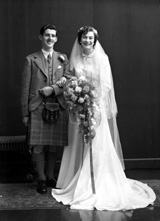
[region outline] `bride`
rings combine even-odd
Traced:
[[[96,128],[96,134],[92,141],[92,145],[83,142],[82,136],[79,132],[79,125],[70,121],[69,126],[69,145],[65,147],[64,151],[59,175],[57,183],[57,189],[52,189],[52,196],[59,202],[61,202],[65,205],[70,205],[70,209],[78,209],[91,210],[95,209],[100,210],[109,210],[113,211],[124,210],[128,210],[146,207],[154,202],[156,198],[155,194],[151,188],[147,185],[135,180],[129,179],[125,176],[124,169],[123,158],[117,125],[116,121],[117,109],[114,92],[114,88],[110,66],[108,58],[98,40],[98,33],[94,28],[86,26],[79,29],[78,34],[71,53],[70,62],[70,70],[73,76],[79,77],[84,76],[87,80],[93,84],[97,91],[99,100],[99,106],[101,113],[101,119],[99,124]]]

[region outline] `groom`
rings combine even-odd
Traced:
[[[57,86],[56,82],[63,77],[66,68],[68,64],[68,60],[66,55],[55,51],[54,46],[58,39],[57,36],[57,28],[53,25],[47,24],[40,28],[40,32],[39,39],[41,43],[41,50],[26,57],[22,77],[22,85],[21,102],[23,121],[24,125],[28,128],[27,141],[32,153],[32,159],[35,163],[38,176],[37,192],[42,194],[47,193],[47,187],[55,188],[56,182],[54,174],[56,158],[56,150],[68,145],[68,117],[63,96],[63,89]],[[50,112],[43,116],[45,106],[48,106],[52,108],[53,113]],[[48,122],[52,120],[55,122]]]

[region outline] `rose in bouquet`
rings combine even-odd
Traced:
[[[95,128],[99,125],[100,121],[100,111],[97,96],[96,88],[83,76],[79,77],[81,78],[73,77],[66,83],[66,84],[64,88],[64,97],[66,101],[67,107],[68,110],[72,121],[76,122],[79,126],[80,132],[82,133],[85,144],[86,143],[90,142],[94,137],[96,135],[95,130]]]

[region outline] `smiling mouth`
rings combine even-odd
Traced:
[[[89,43],[84,43],[85,46],[91,46],[93,44]]]

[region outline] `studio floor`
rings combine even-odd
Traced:
[[[151,186],[154,190],[157,196],[155,204],[146,208],[142,209],[137,209],[133,211],[126,211],[124,212],[120,211],[116,212],[106,211],[101,211],[93,210],[95,211],[77,210],[70,210],[68,207],[58,203],[52,198],[50,193],[51,189],[49,189],[47,194],[41,195],[36,192],[36,181],[30,182],[12,182],[4,181],[0,183],[0,221],[64,221],[129,221],[160,221],[160,170],[127,170],[126,173],[127,177],[132,179],[136,179],[146,183]]]

